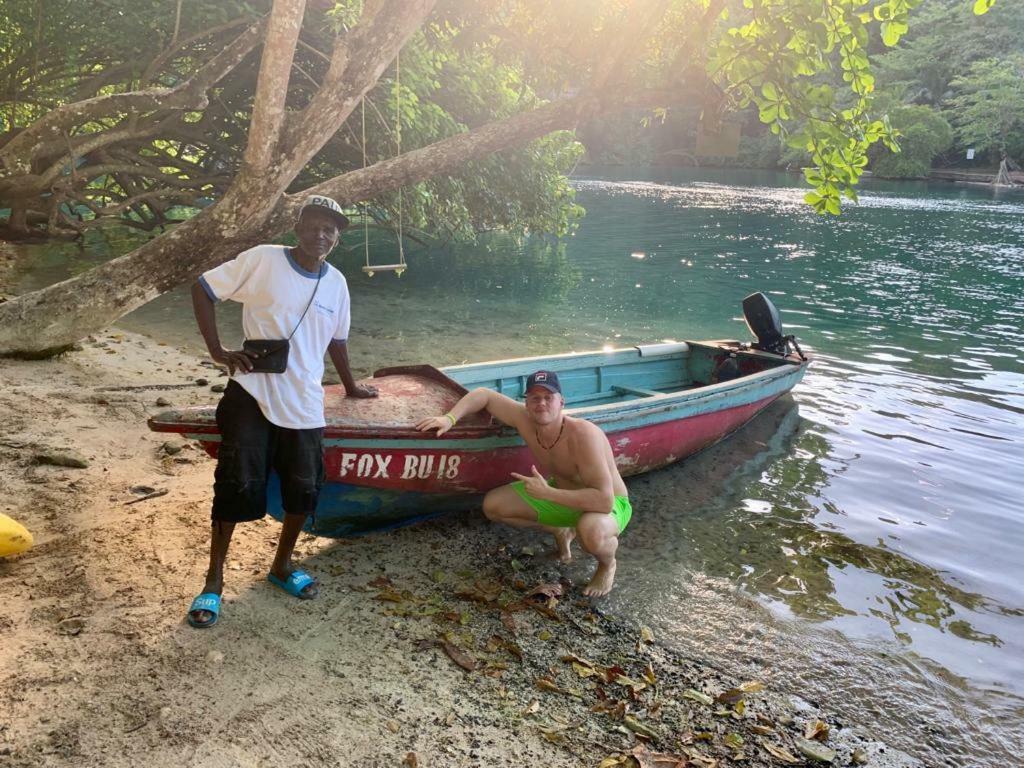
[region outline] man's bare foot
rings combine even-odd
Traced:
[[[553,534],[556,543],[556,547],[551,553],[551,558],[564,563],[570,562],[572,558],[571,545],[576,536],[576,532],[574,528],[558,528]]]
[[[599,597],[607,594],[612,590],[617,563],[614,559],[606,565],[600,563],[590,582],[583,590],[584,595],[591,597]]]

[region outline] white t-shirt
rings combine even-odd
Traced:
[[[284,373],[235,373],[232,378],[256,399],[267,419],[277,426],[293,429],[325,427],[322,379],[324,371],[324,356],[331,340],[346,341],[350,325],[350,300],[346,280],[338,270],[325,262],[322,266],[319,286],[307,313],[291,338],[287,367]],[[288,247],[277,245],[259,245],[240,254],[234,259],[204,273],[199,280],[213,301],[233,300],[243,304],[242,322],[246,339],[286,339],[296,327],[317,285],[317,275],[302,268],[293,258]]]

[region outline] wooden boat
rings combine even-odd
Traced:
[[[416,431],[414,425],[421,417],[446,413],[465,392],[477,387],[488,387],[513,398],[523,398],[527,375],[540,368],[558,372],[568,415],[593,421],[607,433],[622,476],[637,475],[681,460],[729,435],[801,380],[809,362],[799,353],[765,351],[732,341],[655,343],[624,349],[524,358],[440,368],[425,365],[380,369],[370,381],[380,392],[377,399],[348,399],[341,385],[325,387],[325,457],[327,478],[315,518],[306,522],[309,532],[337,538],[410,523],[442,513],[479,504],[482,493],[511,481],[510,472],[528,473],[535,460],[516,432],[482,413],[464,419],[441,438]],[[150,418],[149,425],[154,431],[175,432],[198,441],[215,457],[220,440],[212,406],[168,411]],[[268,488],[268,512],[281,519],[280,492],[274,476]]]

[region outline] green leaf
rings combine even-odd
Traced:
[[[894,22],[883,22],[881,25],[881,30],[883,42],[890,47],[895,46],[908,28],[906,23]]]

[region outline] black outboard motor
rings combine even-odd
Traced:
[[[749,329],[757,339],[757,343],[751,345],[755,349],[784,356],[788,354],[791,343],[801,359],[806,359],[797,345],[794,336],[783,336],[779,312],[772,302],[762,293],[758,292],[744,298],[742,304],[744,316]]]

